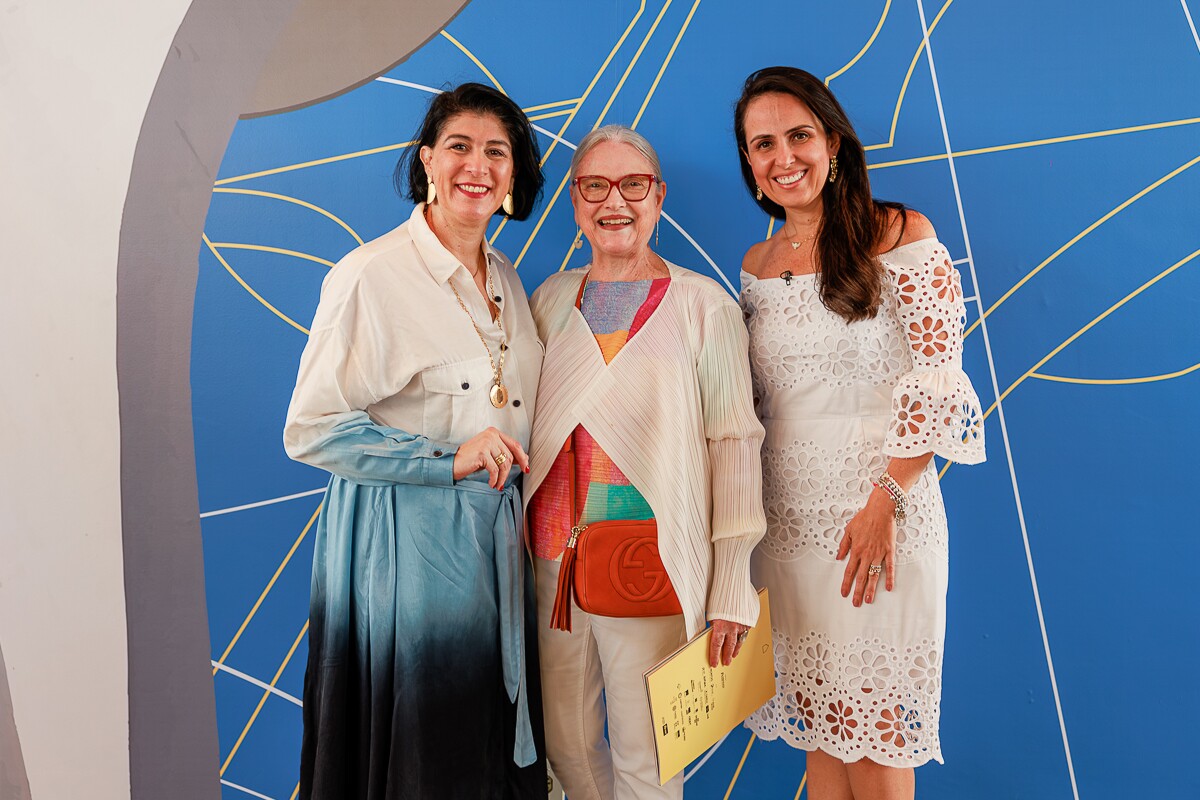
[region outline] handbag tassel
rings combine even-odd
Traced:
[[[554,604],[550,624],[550,628],[571,632],[571,597],[576,561],[576,543],[579,534],[574,529],[562,556]]]

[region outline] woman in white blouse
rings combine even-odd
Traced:
[[[682,775],[659,787],[655,762],[652,726],[641,673],[713,621],[710,661],[728,664],[740,647],[742,634],[757,620],[758,602],[749,577],[749,554],[764,532],[759,451],[763,433],[752,406],[745,326],[738,306],[715,281],[663,261],[650,247],[666,194],[658,158],[643,136],[623,126],[606,126],[582,139],[571,164],[571,198],[577,224],[593,249],[590,266],[553,275],[536,291],[531,305],[546,351],[532,443],[528,518],[536,561],[541,667],[549,761],[570,800],[682,797]],[[612,617],[586,613],[566,597],[570,631],[552,628],[561,560],[573,527],[612,519],[656,520],[659,554],[682,613],[655,617]],[[606,704],[609,742],[604,739]]]
[[[325,281],[288,413],[284,439],[289,456],[333,473],[316,528],[299,797],[326,800],[394,800],[398,798],[545,798],[545,773],[533,603],[516,478],[528,469],[528,445],[542,354],[523,288],[512,265],[483,238],[489,221],[500,210],[515,220],[527,218],[542,189],[538,150],[528,121],[516,103],[488,86],[465,84],[433,99],[410,157],[397,168],[397,182],[417,205],[406,223],[344,256]]]
[[[941,756],[938,729],[947,572],[947,524],[932,455],[964,463],[983,460],[983,430],[979,402],[961,366],[963,304],[958,274],[927,218],[898,204],[878,202],[871,197],[864,150],[840,105],[821,80],[799,69],[775,66],[750,75],[735,109],[735,131],[743,179],[761,209],[783,221],[776,235],[751,247],[744,259],[742,300],[750,328],[752,366],[766,438],[763,449],[767,534],[754,556],[754,579],[770,588],[779,692],[748,724],[758,735],[807,750],[808,789],[813,800],[900,800],[914,797],[914,767]]]

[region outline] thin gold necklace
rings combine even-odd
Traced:
[[[785,237],[789,242],[793,250],[797,250],[803,244],[817,238],[817,233],[814,233],[798,241],[793,240],[784,232]]]
[[[501,334],[499,364],[494,360],[490,348],[480,328],[451,280],[450,285],[460,307],[468,317],[487,353],[492,368],[494,381],[489,393],[490,402],[496,408],[503,408],[508,403],[508,391],[503,382],[503,369],[508,348],[502,321],[502,313],[497,314],[495,320]],[[487,277],[487,292],[489,297],[495,297],[492,271],[489,271]]]

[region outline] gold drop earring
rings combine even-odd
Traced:
[[[838,172],[838,161],[836,155],[830,158],[828,182],[831,184],[835,183]]]
[[[512,191],[510,190],[505,196],[502,202],[502,209],[507,216],[511,217],[513,214],[515,205]]]
[[[436,192],[436,188],[431,176],[427,175],[428,182],[427,189],[426,205],[430,206],[434,204],[437,196]]]
[[[756,186],[756,199],[760,202],[763,198],[763,193],[761,187]]]

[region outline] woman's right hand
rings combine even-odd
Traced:
[[[519,442],[494,427],[489,427],[461,445],[455,455],[453,466],[453,478],[459,480],[481,469],[488,470],[488,485],[498,490],[502,489],[511,465],[515,462],[523,472],[529,473],[529,459]]]

